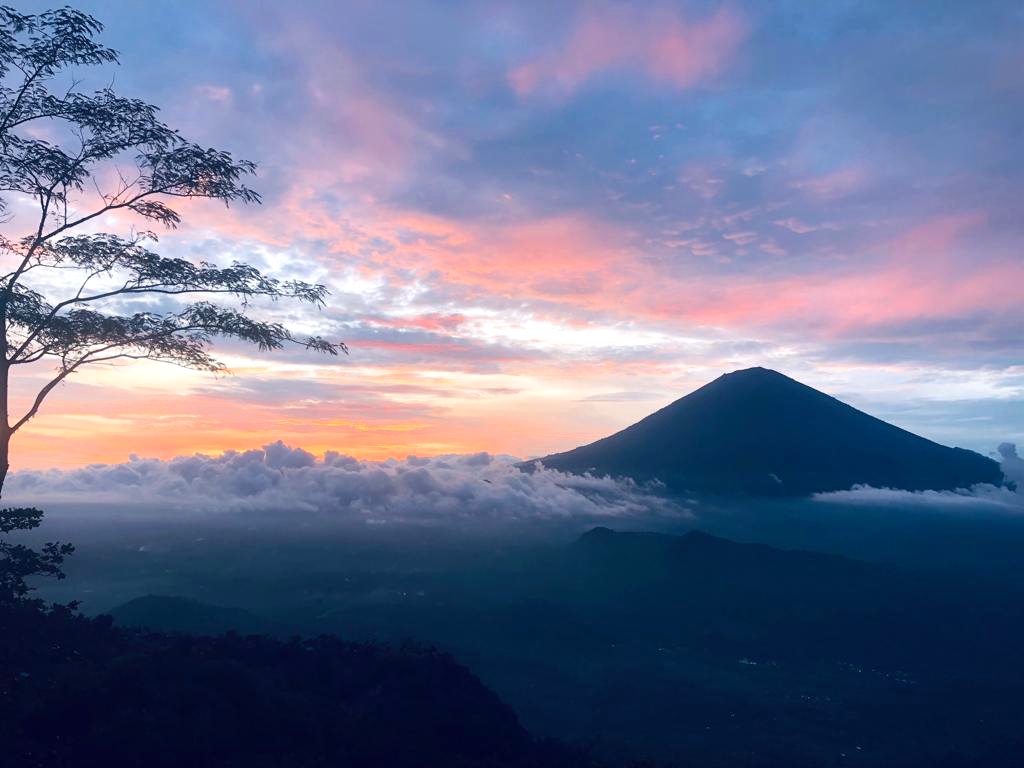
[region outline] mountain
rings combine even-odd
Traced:
[[[557,596],[561,587],[568,604],[590,605],[599,623],[623,622],[634,638],[649,637],[707,649],[716,653],[753,649],[777,659],[853,658],[930,675],[937,669],[975,672],[986,665],[1009,664],[1024,630],[1024,611],[1006,606],[1020,601],[1020,591],[982,578],[970,579],[941,572],[919,572],[827,554],[737,542],[695,530],[682,535],[618,532],[600,527],[587,532],[569,548],[561,576],[549,577],[549,594]]]
[[[848,489],[857,484],[911,490],[950,490],[980,483],[1001,484],[1004,479],[998,463],[972,451],[943,446],[885,422],[777,372],[763,368],[751,368],[726,374],[622,431],[588,445],[540,459],[544,466],[567,472],[629,477],[641,482],[659,480],[675,492],[793,496]]]
[[[638,591],[661,598],[659,591],[662,587],[673,603],[704,600],[709,592],[719,598],[725,592],[754,596],[756,603],[748,611],[750,616],[763,610],[779,612],[781,603],[790,606],[801,600],[823,601],[836,607],[840,602],[866,598],[874,606],[882,593],[891,598],[896,590],[895,584],[903,581],[904,572],[894,566],[857,561],[837,555],[800,550],[783,549],[761,544],[738,542],[696,530],[681,535],[641,532],[618,532],[598,526],[584,534],[569,548],[567,564],[585,574],[583,581],[591,591],[617,599],[616,595]],[[767,594],[776,594],[780,602],[769,606],[762,604]],[[710,604],[709,611],[715,613],[720,606]],[[702,594],[680,594],[685,589]]]

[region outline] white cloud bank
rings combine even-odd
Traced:
[[[652,516],[693,517],[687,509],[657,495],[657,489],[607,477],[577,476],[542,467],[528,473],[518,470],[512,457],[477,454],[367,462],[329,451],[321,460],[307,451],[277,442],[260,449],[212,456],[196,455],[165,460],[135,458],[123,464],[95,465],[69,470],[19,471],[10,476],[5,489],[5,502],[26,505],[108,505],[113,512],[160,510],[182,514],[266,512],[313,515],[343,523],[475,522],[494,523],[522,520],[557,520]],[[815,502],[879,506],[903,506],[1024,513],[1024,461],[1013,444],[1003,443],[998,449],[1004,474],[1018,486],[1016,490],[986,485],[958,491],[916,491],[856,486],[850,490],[814,495]]]
[[[197,455],[166,460],[133,458],[124,464],[94,465],[72,470],[19,471],[10,476],[4,501],[44,506],[48,503],[108,503],[119,508],[152,508],[196,513],[273,511],[316,514],[342,522],[386,523],[395,522],[496,522],[520,520],[618,517],[655,514],[685,516],[684,509],[633,483],[593,477],[569,475],[546,468],[526,474],[515,467],[513,458],[480,454],[365,462],[330,451],[321,459],[306,451],[277,442],[260,449],[213,456]]]
[[[851,490],[817,494],[813,498],[818,502],[880,506],[892,506],[939,507],[949,509],[974,509],[983,508],[991,511],[1014,512],[1024,512],[1024,459],[1019,456],[1015,445],[1011,443],[1001,443],[997,450],[1004,476],[1016,485],[1016,489],[983,484],[967,489],[952,491],[913,491],[865,486],[854,486]]]

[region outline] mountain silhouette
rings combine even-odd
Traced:
[[[641,588],[648,593],[656,592],[655,583],[664,583],[669,594],[678,600],[681,588],[688,584],[720,595],[724,589],[756,594],[760,600],[771,590],[791,602],[802,596],[811,595],[836,603],[842,596],[864,594],[873,603],[881,593],[892,595],[894,577],[901,572],[894,566],[862,562],[831,554],[800,550],[783,549],[757,543],[742,543],[697,530],[678,535],[649,532],[615,531],[599,525],[583,534],[568,548],[569,563],[590,566],[590,579],[606,581],[605,590],[613,594],[617,591]],[[888,580],[884,588],[877,588]]]
[[[773,370],[757,367],[726,374],[622,431],[588,445],[538,460],[546,467],[577,474],[587,473],[662,482],[673,492],[794,496],[848,489],[857,484],[908,490],[951,490],[981,483],[1001,484],[1005,479],[997,462],[968,450],[943,446],[885,422]]]
[[[695,530],[682,535],[639,532],[618,532],[599,526],[581,536],[565,553],[561,575],[549,578],[549,596],[569,595],[567,602],[582,612],[589,605],[597,626],[628,625],[631,637],[702,646],[716,653],[752,647],[775,658],[799,659],[855,657],[892,668],[914,668],[922,674],[972,669],[995,663],[1009,664],[1024,630],[1024,612],[1005,606],[1019,601],[1019,590],[982,578],[974,580],[939,571],[915,571],[828,554],[733,541]]]

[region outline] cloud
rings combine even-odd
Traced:
[[[220,85],[205,84],[194,87],[194,92],[199,98],[221,104],[226,104],[231,102],[233,98],[233,94],[230,88]]]
[[[623,68],[641,71],[653,81],[680,89],[689,88],[721,71],[748,33],[744,18],[726,8],[705,19],[690,21],[669,10],[650,12],[608,9],[600,13],[592,12],[581,20],[564,44],[556,51],[540,55],[514,68],[509,75],[509,82],[518,95],[526,97],[539,90],[549,90],[562,94],[573,92],[593,76],[605,71]]]
[[[1016,484],[1018,493],[1024,493],[1024,459],[1018,455],[1016,444],[1005,442],[999,445],[997,451],[1001,459],[1001,465],[1006,478]]]
[[[793,187],[813,197],[825,201],[833,201],[861,190],[869,182],[869,174],[864,166],[859,165],[840,168],[817,176],[794,180]]]
[[[485,453],[367,462],[329,451],[321,460],[308,451],[276,442],[254,451],[228,452],[218,456],[195,455],[167,460],[133,458],[127,463],[90,466],[73,470],[22,471],[12,474],[4,491],[16,503],[104,503],[141,512],[155,508],[187,514],[277,512],[288,515],[311,515],[339,523],[477,523],[657,515],[686,516],[685,510],[633,483],[589,476],[574,476],[543,468],[527,474],[516,468],[512,457],[497,457]]]
[[[985,484],[980,484],[968,489],[959,489],[955,491],[914,491],[858,485],[846,491],[817,494],[813,497],[814,501],[826,503],[878,506],[897,506],[953,510],[1024,513],[1024,460],[1017,453],[1016,445],[1003,442],[998,448],[1002,469],[1006,478],[1016,485],[1016,489]]]
[[[874,506],[905,506],[936,507],[952,509],[974,509],[981,507],[993,510],[1014,511],[1024,511],[1024,499],[1021,494],[1005,488],[983,485],[969,490],[947,491],[912,491],[858,485],[849,490],[814,495],[814,500],[825,503],[832,503]]]
[[[800,221],[793,217],[785,219],[773,221],[774,224],[789,230],[797,234],[804,234],[816,231],[819,227]]]

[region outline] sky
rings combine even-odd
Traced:
[[[333,291],[326,308],[256,307],[298,329],[346,341],[351,355],[331,360],[300,351],[266,354],[231,344],[216,349],[233,374],[219,377],[147,363],[82,372],[55,392],[14,443],[14,468],[40,468],[248,449],[280,441],[320,456],[330,450],[367,460],[487,452],[527,457],[575,447],[626,426],[723,373],[756,365],[774,368],[921,435],[988,453],[1003,441],[1024,443],[1024,8],[1017,2],[589,2],[182,2],[76,2],[107,25],[102,39],[121,53],[121,67],[103,73],[122,93],[151,100],[186,137],[257,162],[262,205],[230,208],[199,200],[183,206],[184,225],[160,236],[160,253],[215,262],[247,260],[274,275],[323,282]],[[21,401],[43,381],[41,369],[15,384]],[[101,225],[123,235],[131,222],[113,217]]]

